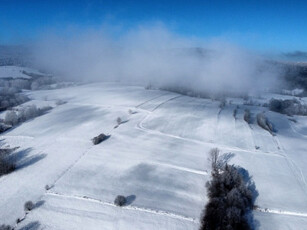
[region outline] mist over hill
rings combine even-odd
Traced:
[[[32,58],[31,53],[32,52],[30,47],[26,45],[1,45],[0,43],[0,66],[8,66],[12,65],[23,66],[30,66],[33,62]]]
[[[142,85],[146,87],[160,88],[187,94],[199,96],[210,94],[225,94],[240,95],[248,93],[257,94],[266,91],[280,91],[284,89],[291,89],[299,88],[307,90],[307,67],[302,63],[294,62],[276,61],[258,53],[227,42],[218,40],[206,41],[183,37],[173,33],[163,26],[155,27],[141,27],[130,31],[114,39],[111,32],[103,30],[88,31],[84,30],[73,32],[70,36],[57,34],[47,34],[31,44],[15,46],[0,46],[0,65],[8,65],[29,66],[54,75],[63,80],[90,82],[97,81],[121,82]],[[304,51],[303,52],[283,53],[281,55],[289,57],[305,55]]]

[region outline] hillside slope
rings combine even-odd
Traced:
[[[142,87],[109,83],[96,83],[62,89],[25,92],[31,99],[32,104],[50,104],[54,108],[44,115],[28,121],[3,134],[0,138],[2,145],[20,146],[17,154],[19,158],[18,169],[10,174],[0,177],[0,223],[15,225],[16,219],[24,216],[23,204],[28,200],[38,203],[37,207],[27,215],[23,221],[17,225],[17,229],[174,229],[198,229],[201,212],[207,201],[205,185],[210,178],[210,165],[208,153],[211,148],[218,147],[222,153],[231,153],[230,163],[236,164],[245,168],[254,179],[259,195],[255,201],[258,207],[254,212],[258,230],[284,230],[288,229],[303,230],[307,224],[307,209],[306,158],[307,117],[296,117],[297,123],[292,122],[284,115],[266,111],[267,115],[278,131],[275,137],[254,122],[249,125],[243,120],[244,109],[249,108],[253,115],[266,109],[262,107],[244,105],[239,101],[220,108],[219,102],[186,96],[159,90],[146,90]],[[117,207],[112,203],[117,195],[124,195],[128,197],[128,205],[122,208]],[[90,139],[101,133],[110,134],[110,138],[98,145],[93,145]],[[236,119],[232,113],[238,103],[239,107]],[[55,102],[60,99],[68,103],[55,106]],[[123,122],[116,128],[118,116]],[[52,188],[46,191],[45,184]]]

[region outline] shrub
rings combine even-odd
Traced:
[[[101,142],[109,138],[109,136],[102,133],[102,134],[99,135],[93,138],[92,141],[94,145],[100,144]]]
[[[114,204],[117,206],[122,206],[126,204],[127,202],[126,197],[122,196],[123,195],[118,195],[114,201]]]
[[[25,211],[29,211],[33,210],[35,206],[33,202],[31,201],[27,201],[24,205],[24,209]]]
[[[246,109],[244,115],[244,119],[249,125],[251,122],[251,114],[249,109]]]
[[[46,186],[45,184],[45,190],[49,190],[53,187],[47,184]]]

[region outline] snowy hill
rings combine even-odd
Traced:
[[[269,101],[273,97],[282,99],[286,96],[268,94],[254,100],[254,105],[245,105],[242,98],[227,98],[226,105],[222,107],[220,102],[209,99],[191,97],[160,90],[147,90],[142,87],[115,83],[94,83],[60,89],[30,91],[24,92],[31,100],[25,103],[40,106],[51,106],[53,109],[38,117],[26,121],[0,135],[0,145],[20,148],[16,151],[17,168],[14,172],[0,177],[0,224],[15,225],[17,229],[178,229],[199,229],[201,213],[207,201],[205,184],[210,178],[211,166],[208,160],[210,149],[217,147],[225,154],[230,153],[230,163],[244,167],[253,178],[258,192],[254,214],[257,230],[284,230],[288,229],[305,230],[307,225],[307,158],[306,154],[307,120],[305,116],[290,116],[270,111],[265,107],[256,105]],[[277,134],[273,135],[258,126],[255,120],[256,114],[263,111],[274,126]],[[127,196],[128,206],[118,207],[112,203],[117,195]],[[93,145],[91,139],[101,133],[109,134],[110,138],[98,145]],[[26,215],[23,206],[28,199],[36,203],[36,207]],[[250,125],[244,121],[244,112],[246,108],[250,110],[253,120]],[[22,218],[21,222],[16,224],[16,218]],[[122,122],[117,123],[118,116]],[[60,100],[67,103],[56,103]]]

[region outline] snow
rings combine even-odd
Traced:
[[[31,79],[31,77],[23,73],[23,71],[27,73],[34,74],[46,75],[34,69],[27,67],[9,66],[0,66],[0,78],[16,78]]]
[[[16,219],[24,217],[23,221],[17,225],[17,229],[29,228],[38,229],[136,229],[198,229],[201,213],[207,201],[205,184],[210,178],[210,165],[208,153],[211,148],[218,147],[223,154],[231,152],[229,162],[244,167],[255,182],[258,193],[254,214],[259,230],[305,229],[307,218],[306,151],[307,117],[295,116],[297,123],[290,121],[286,115],[270,112],[266,108],[257,106],[244,106],[240,100],[235,100],[221,109],[218,101],[190,97],[159,90],[146,90],[142,87],[115,83],[94,83],[53,90],[26,92],[32,100],[26,103],[39,106],[52,105],[54,108],[44,115],[26,122],[0,136],[0,144],[20,147],[17,155],[20,159],[17,170],[0,178],[0,223],[15,225]],[[250,108],[253,118],[258,113],[264,111],[277,130],[275,136],[257,126],[255,121],[249,125],[242,119],[246,108]],[[116,207],[113,203],[117,195],[128,196],[128,206]],[[91,139],[101,133],[110,134],[110,138],[98,145],[93,145]],[[29,200],[38,203],[36,208],[25,215],[22,205]],[[125,121],[116,128],[118,116]],[[233,110],[239,105],[237,116],[233,118]],[[61,105],[54,103],[60,99],[68,102]],[[129,114],[129,109],[136,112]],[[46,190],[46,185],[52,188]]]

